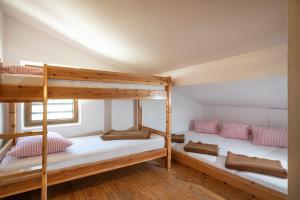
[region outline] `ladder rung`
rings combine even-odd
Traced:
[[[30,132],[13,133],[6,133],[0,134],[0,139],[6,139],[19,137],[32,136],[41,135],[44,133],[41,131],[32,131]]]

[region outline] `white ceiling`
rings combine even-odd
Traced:
[[[249,1],[233,0],[158,0],[154,1],[144,0],[50,0],[2,0],[2,5],[7,15],[17,18],[33,26],[38,27],[44,31],[70,43],[74,46],[81,48],[98,57],[113,63],[123,71],[132,71],[140,73],[156,74],[176,69],[255,51],[261,49],[269,48],[287,43],[287,0],[253,0]]]
[[[234,81],[229,81],[225,82],[204,84],[198,85],[180,86],[174,87],[175,91],[188,97],[204,105],[221,106],[253,107],[276,108],[287,108],[288,100],[287,93],[288,95],[287,86],[287,76],[279,76],[281,77],[276,77],[261,79],[246,80]]]

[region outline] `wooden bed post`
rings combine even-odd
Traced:
[[[9,133],[16,133],[16,103],[9,103]],[[15,144],[15,139],[13,139],[14,141],[13,143]]]
[[[45,63],[43,72],[43,133],[42,156],[42,184],[41,199],[43,200],[47,200],[47,111],[48,91],[48,75],[47,66]]]
[[[137,100],[138,114],[138,130],[142,130],[142,100],[140,99]]]
[[[166,135],[167,153],[166,164],[166,168],[169,169],[171,168],[171,96],[172,86],[171,77],[168,77],[168,84],[166,87],[167,94],[166,107]]]

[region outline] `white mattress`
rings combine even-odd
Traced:
[[[50,79],[48,83],[50,87],[51,86],[56,86],[73,87],[77,87],[98,88],[111,88],[130,89],[134,89],[153,90],[165,90],[164,86],[143,85],[141,84],[130,84],[112,83],[100,82],[84,81],[64,80],[60,80]],[[43,81],[42,76],[30,75],[7,74],[0,74],[0,82],[3,84],[12,84],[16,85],[33,86],[41,86],[43,85]]]
[[[68,167],[81,164],[104,160],[110,159],[137,153],[153,150],[157,149],[164,148],[165,144],[165,140],[162,136],[155,134],[151,134],[150,139],[140,140],[122,140],[104,141],[98,136],[91,136],[72,138],[70,139],[74,144],[62,152],[50,154],[48,156],[48,169],[51,170]],[[32,157],[24,158],[17,158],[7,155],[0,164],[0,173],[6,171],[35,167],[41,165],[41,156]]]
[[[234,139],[225,138],[218,135],[212,134],[199,133],[191,132],[187,132],[185,135],[185,143],[172,143],[172,149],[178,152],[182,153],[191,157],[205,162],[209,164],[218,168],[251,180],[278,191],[287,194],[287,179],[285,179],[249,172],[242,172],[225,168],[225,164],[227,153],[227,151],[231,151],[234,153],[242,154],[250,156],[254,156],[262,158],[272,159],[281,161],[283,167],[287,169],[288,164],[287,159],[287,148],[279,148],[264,146],[252,145],[251,141]],[[219,145],[219,156],[213,156],[195,153],[189,152],[185,152],[183,149],[184,145],[190,140],[195,141],[200,141],[206,143],[215,144]]]

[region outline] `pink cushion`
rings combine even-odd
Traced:
[[[254,127],[252,128],[253,140],[253,144],[260,145],[270,146],[275,147],[287,147],[288,142],[287,137],[287,129],[283,128],[278,128],[258,127]]]
[[[37,136],[21,137],[17,139],[16,145],[12,147],[12,148],[8,153],[8,155],[18,157],[27,157],[38,156],[42,154],[42,137],[43,136],[39,135]],[[68,147],[72,145],[73,143],[65,138],[59,134],[54,132],[48,132],[47,138],[48,140],[47,146],[47,150],[48,154],[63,151]]]
[[[218,132],[218,121],[214,120],[208,121],[204,121],[198,120],[194,122],[194,131],[197,132],[206,133],[217,134]]]
[[[249,138],[249,125],[245,124],[237,123],[223,123],[221,127],[220,135],[224,137],[230,138],[241,139],[248,140]]]

